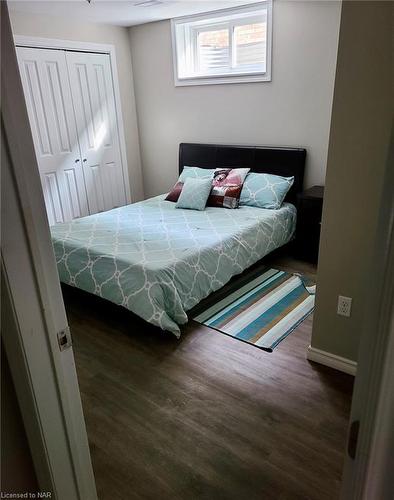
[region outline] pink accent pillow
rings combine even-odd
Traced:
[[[220,207],[233,209],[238,208],[240,196],[245,178],[251,169],[248,168],[238,168],[234,169],[228,168],[219,168],[215,170],[212,182],[212,188],[211,193],[208,199],[207,206]]]
[[[238,207],[239,203],[240,196],[242,189],[242,185],[240,186],[216,186],[212,188],[210,195],[208,199],[207,206],[214,207],[234,209]]]

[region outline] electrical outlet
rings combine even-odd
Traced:
[[[342,316],[349,317],[351,316],[351,314],[352,298],[338,295],[338,297],[337,314]]]

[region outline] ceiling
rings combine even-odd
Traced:
[[[8,0],[10,11],[17,11],[27,13],[52,16],[58,16],[72,20],[83,20],[87,22],[111,24],[121,26],[131,26],[176,17],[210,11],[247,4],[256,3],[256,0],[132,0],[91,0],[90,4],[85,0],[22,1],[18,0]]]

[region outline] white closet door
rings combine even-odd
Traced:
[[[126,198],[120,153],[119,138],[116,116],[114,95],[109,55],[78,52],[67,52],[66,57],[69,70],[69,74],[83,163],[84,174],[89,207],[91,213],[99,212],[126,204]]]
[[[83,175],[83,170],[72,103],[66,60],[64,51],[17,47],[18,60],[40,173],[49,223],[63,222],[89,214]]]

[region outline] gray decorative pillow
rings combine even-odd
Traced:
[[[176,208],[190,209],[197,210],[204,210],[211,190],[212,184],[211,178],[206,179],[192,178],[187,178],[184,183],[183,188],[179,196],[178,200],[176,204]]]

